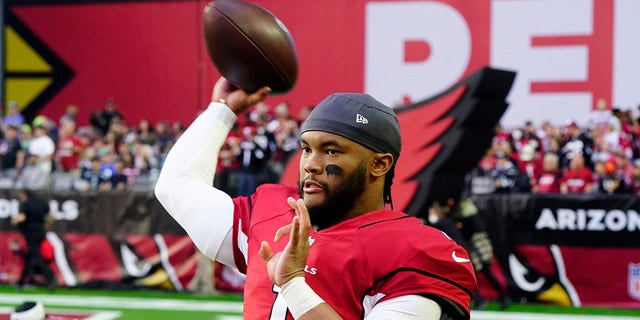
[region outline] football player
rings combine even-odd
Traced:
[[[168,154],[155,189],[156,196],[168,212],[187,232],[198,248],[210,258],[235,267],[246,274],[244,319],[469,319],[469,302],[476,289],[474,271],[467,252],[443,233],[422,223],[416,218],[392,209],[391,188],[395,165],[400,154],[401,142],[399,123],[392,109],[366,94],[338,93],[329,96],[315,107],[300,129],[300,177],[298,187],[272,184],[261,185],[252,196],[233,198],[212,186],[218,153],[238,115],[267,96],[270,89],[265,87],[253,93],[234,88],[222,77],[214,87],[212,101],[183,134]]]

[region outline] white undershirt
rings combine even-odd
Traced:
[[[227,106],[221,103],[212,102],[185,131],[171,149],[164,163],[158,180],[155,187],[155,195],[166,210],[180,225],[187,233],[200,251],[210,258],[230,266],[235,266],[233,252],[232,231],[234,206],[230,196],[212,186],[219,152],[237,117]],[[401,320],[439,320],[441,313],[441,307],[433,300],[417,295],[408,295],[390,299],[376,304],[366,314],[365,319],[370,320],[394,319]]]

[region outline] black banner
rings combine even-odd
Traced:
[[[121,239],[127,235],[145,235],[160,234],[181,235],[186,233],[167,213],[151,192],[65,192],[41,191],[37,193],[49,202],[51,209],[55,212],[56,220],[50,230],[59,234],[72,233],[95,234],[105,235],[113,239]],[[10,217],[17,214],[19,202],[18,197],[18,191],[2,189],[0,193],[0,231],[16,230],[10,223]]]
[[[640,247],[640,197],[625,195],[610,196],[602,195],[573,195],[569,196],[556,194],[512,194],[506,195],[477,196],[473,198],[485,221],[491,226],[496,228],[496,237],[502,238],[508,243],[514,245],[529,244],[540,245],[555,244],[563,246],[618,247]]]

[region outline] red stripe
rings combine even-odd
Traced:
[[[613,1],[593,1],[593,33],[589,35],[541,36],[535,36],[531,38],[531,45],[534,47],[549,46],[567,46],[586,45],[589,51],[588,62],[588,71],[587,80],[583,82],[571,82],[567,81],[561,82],[535,82],[531,83],[530,88],[532,93],[552,92],[592,92],[594,101],[602,97],[610,102],[612,97],[613,49]]]

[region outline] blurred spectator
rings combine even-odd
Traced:
[[[612,122],[611,124],[605,125],[602,128],[602,141],[604,150],[611,154],[623,154],[627,157],[633,157],[632,145],[631,141],[626,133],[622,131],[619,123]]]
[[[627,193],[627,190],[622,170],[618,166],[614,156],[608,161],[600,164],[602,164],[596,172],[596,189],[598,193],[607,194],[616,194]]]
[[[29,124],[25,124],[19,127],[19,136],[23,150],[27,150],[29,146],[30,142],[33,137],[33,134],[31,126]]]
[[[61,128],[65,125],[64,124],[68,122],[72,122],[77,123],[77,116],[78,108],[75,104],[71,104],[66,107],[65,113],[61,116],[61,117],[59,121],[60,128]]]
[[[495,155],[496,161],[494,169],[492,171],[492,176],[495,188],[495,193],[527,192],[530,188],[530,186],[527,177],[521,173],[504,151],[498,151]]]
[[[28,284],[32,284],[50,286],[54,286],[56,280],[54,274],[41,254],[41,246],[45,239],[46,225],[53,220],[53,216],[50,210],[48,202],[38,196],[32,190],[21,190],[19,194],[19,214],[14,217],[11,221],[13,225],[16,225],[27,243],[27,249],[24,258],[23,270],[17,285],[22,286]],[[39,275],[45,278],[42,283],[35,277]]]
[[[57,146],[55,157],[58,169],[64,172],[67,172],[71,174],[75,177],[79,177],[80,173],[80,157],[84,150],[85,146],[83,141],[80,137],[76,135],[76,125],[74,121],[68,120],[61,125],[60,136]]]
[[[55,143],[48,134],[48,129],[44,123],[41,123],[34,127],[33,137],[31,140],[27,151],[29,155],[37,157],[37,163],[45,174],[48,175],[52,172],[52,167],[55,150]]]
[[[136,132],[136,139],[141,143],[146,144],[151,146],[155,146],[158,142],[158,138],[154,128],[147,119],[142,119],[139,123]]]
[[[284,166],[292,155],[299,149],[298,128],[298,123],[290,116],[289,109],[289,105],[286,103],[281,103],[275,107],[276,118],[270,121],[265,127],[267,131],[273,135],[276,145],[276,149],[271,158],[272,162],[270,165],[273,171],[277,175],[281,175],[284,170]]]
[[[141,143],[138,141],[133,142],[133,151],[132,153],[135,167],[139,169],[141,174],[148,174],[152,168],[157,168],[158,161],[154,154],[153,148],[149,145]]]
[[[609,104],[607,100],[603,98],[596,99],[595,109],[591,113],[588,119],[587,126],[590,129],[610,124],[613,121],[617,121],[614,116],[612,111],[609,107]]]
[[[273,118],[272,114],[270,113],[270,109],[268,105],[260,101],[248,114],[249,121],[250,121],[260,126],[265,124],[272,120]]]
[[[127,177],[127,187],[135,186],[136,177],[140,174],[140,170],[134,166],[134,162],[131,153],[120,153],[120,159],[122,162],[123,167],[121,173]]]
[[[122,191],[127,189],[128,185],[128,176],[124,174],[124,164],[123,160],[117,159],[114,163],[114,172],[110,182],[111,186],[110,187],[111,190]]]
[[[45,188],[49,186],[49,180],[51,172],[45,172],[38,156],[32,155],[27,155],[25,165],[20,172],[15,182],[14,188],[23,189],[36,190]]]
[[[631,171],[628,177],[626,182],[628,189],[629,193],[635,194],[636,195],[640,195],[640,160],[636,160],[633,162],[633,166]]]
[[[542,160],[539,156],[539,154],[536,150],[533,144],[529,143],[522,146],[517,155],[517,159],[516,159],[518,170],[526,175],[529,179],[529,183],[533,185],[542,172],[542,166],[543,168]]]
[[[183,124],[180,122],[176,122],[178,121],[174,122],[173,122],[171,126],[171,130],[174,138],[172,140],[176,141],[175,140],[180,137],[180,135],[184,132],[185,128]]]
[[[109,151],[110,152],[100,153],[98,155],[100,159],[100,167],[101,175],[107,180],[111,181],[116,172],[115,163],[115,157],[113,152]]]
[[[238,179],[238,195],[243,196],[251,195],[255,190],[258,184],[258,176],[266,167],[268,159],[268,139],[263,135],[259,135],[256,127],[250,126],[246,126],[242,129],[243,137],[239,144],[240,153],[238,155],[238,160],[240,164]]]
[[[582,155],[586,166],[590,168],[592,167],[591,157],[593,150],[593,141],[578,125],[575,121],[571,121],[566,127],[567,136],[560,149],[560,154],[561,158],[560,163],[562,168],[567,168],[572,159],[577,155]]]
[[[531,121],[526,121],[523,129],[518,128],[513,130],[510,137],[511,141],[511,144],[516,152],[519,153],[524,146],[532,146],[535,152],[540,149],[540,141],[537,134],[537,130]]]
[[[237,195],[236,186],[236,181],[232,177],[234,172],[240,168],[240,162],[237,156],[241,153],[240,146],[241,137],[238,132],[239,128],[237,122],[232,129],[220,151],[216,171],[216,175],[214,182],[215,187],[232,195]]]
[[[103,116],[103,111],[99,109],[96,108],[91,111],[89,118],[89,122],[91,127],[96,135],[103,136],[106,132],[108,129],[109,125],[106,121],[106,120]]]
[[[58,128],[55,122],[47,117],[43,115],[37,115],[32,122],[32,127],[35,128],[40,126],[45,128],[46,130],[46,134],[53,140],[54,144],[57,143],[59,135]]]
[[[453,201],[449,200],[446,206],[436,202],[431,205],[428,210],[428,223],[434,227],[444,232],[452,239],[459,244],[466,248],[469,253],[475,272],[484,274],[487,279],[494,290],[498,291],[501,310],[505,309],[512,303],[506,290],[500,283],[491,268],[494,260],[493,247],[487,231],[482,221],[478,216],[478,209],[470,198],[463,196],[459,205],[454,205]],[[473,309],[485,309],[485,301],[478,290],[473,297]]]
[[[157,140],[157,146],[158,154],[166,153],[175,140],[177,139],[176,132],[173,132],[171,125],[168,121],[160,121],[155,127],[156,134]]]
[[[135,141],[133,144],[133,151],[132,151],[134,167],[138,169],[138,173],[134,187],[137,190],[150,190],[153,186],[157,178],[159,161],[158,157],[155,155],[152,147],[148,145]]]
[[[107,177],[103,176],[101,168],[101,162],[99,157],[93,157],[90,163],[90,167],[83,167],[81,175],[81,179],[77,185],[77,188],[82,191],[91,190],[109,190],[111,187],[111,177]]]
[[[9,101],[7,113],[2,120],[3,122],[3,127],[13,126],[18,127],[22,126],[25,122],[25,118],[20,111],[19,107],[16,101]]]
[[[591,193],[593,189],[594,178],[592,170],[585,166],[584,158],[582,154],[576,154],[571,160],[569,168],[563,175],[561,182],[560,189],[562,193]]]
[[[561,133],[559,129],[551,124],[549,121],[544,121],[542,125],[538,135],[541,139],[541,150],[544,154],[544,152],[552,151],[558,153],[559,143],[557,143],[561,138]],[[552,146],[552,141],[556,142],[555,150],[553,150],[554,146]]]
[[[471,194],[489,194],[494,193],[495,189],[495,184],[493,179],[492,172],[494,168],[496,162],[494,157],[490,155],[486,155],[479,163],[477,167],[472,170],[467,179],[469,180],[468,182],[470,189]]]
[[[22,148],[21,142],[18,136],[18,126],[9,125],[4,132],[4,137],[0,145],[1,176],[8,178],[16,178],[24,165],[25,159],[25,152]]]
[[[102,131],[103,135],[107,133],[113,122],[116,118],[121,120],[125,120],[122,114],[117,108],[115,99],[111,98],[107,98],[105,102],[103,111],[102,112],[102,117],[103,121],[101,123],[103,124]]]
[[[561,174],[559,167],[559,158],[557,154],[551,152],[547,152],[543,157],[543,169],[540,175],[537,177],[532,185],[532,192],[537,193],[556,193],[560,192],[560,188]]]
[[[307,118],[308,116],[315,106],[311,105],[307,105],[309,106],[305,106],[300,109],[296,120],[298,121],[298,124],[302,124]]]
[[[187,287],[189,291],[207,295],[209,295],[217,293],[214,284],[214,267],[215,261],[213,261],[201,252],[198,249],[196,253],[198,258],[197,262],[196,271],[193,277]]]

